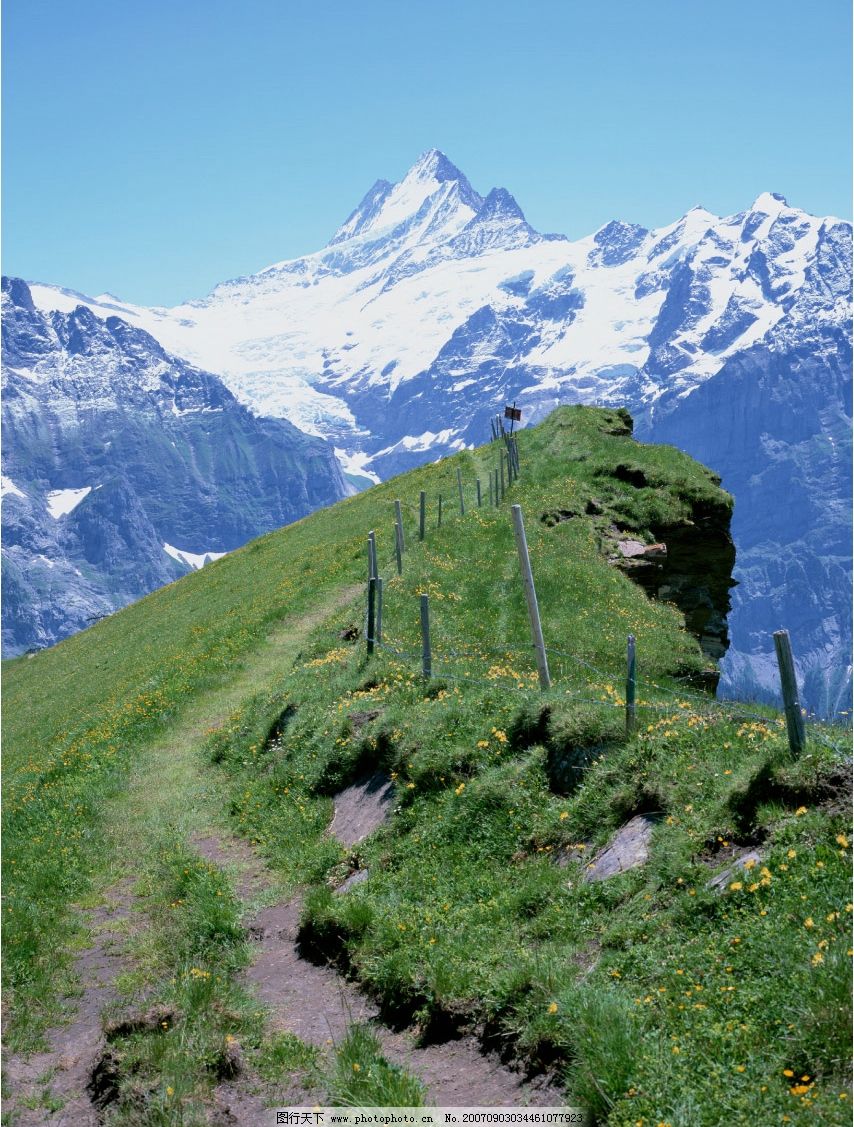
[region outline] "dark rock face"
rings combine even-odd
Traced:
[[[637,540],[619,539],[610,561],[645,590],[649,597],[675,604],[685,616],[686,627],[698,640],[704,653],[716,662],[723,658],[729,646],[728,619],[730,608],[730,589],[735,585],[732,576],[736,552],[730,532],[730,510],[724,503],[718,506],[697,503],[692,509],[690,517],[679,524],[654,526],[650,531],[660,542],[649,545]],[[698,687],[714,693],[720,676],[716,672],[698,677]]]
[[[667,550],[656,594],[656,598],[675,603],[685,616],[687,629],[697,637],[704,652],[715,661],[721,660],[729,647],[728,620],[733,569],[737,553],[729,529],[730,521],[729,512],[722,508],[714,511],[692,511],[691,523],[653,529],[653,533],[665,542]]]
[[[193,554],[222,553],[345,495],[345,487],[332,450],[325,442],[304,435],[284,420],[258,419],[236,401],[219,379],[167,354],[153,338],[114,316],[102,321],[82,306],[68,315],[35,311],[25,282],[7,278],[3,291],[4,396],[3,408],[4,510],[3,639],[7,655],[52,643],[184,573],[190,568],[166,553],[164,543]],[[51,511],[51,495],[65,491],[65,511]]]

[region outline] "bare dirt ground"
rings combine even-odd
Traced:
[[[247,843],[220,829],[213,819],[188,837],[198,853],[227,871],[245,908],[243,923],[254,944],[254,956],[244,978],[267,1010],[269,1031],[289,1031],[329,1053],[354,1021],[370,1021],[388,1059],[421,1078],[427,1089],[427,1101],[439,1106],[562,1104],[562,1094],[541,1077],[528,1086],[521,1074],[504,1065],[497,1056],[483,1054],[475,1037],[449,1035],[445,1042],[418,1045],[414,1030],[395,1031],[382,1024],[374,1004],[332,966],[318,966],[299,955],[297,936],[302,902],[298,894],[257,910],[258,900],[275,898],[276,878]],[[117,977],[133,968],[124,947],[134,911],[133,878],[129,876],[106,891],[102,905],[82,913],[91,938],[74,962],[81,989],[70,1021],[47,1031],[48,1051],[27,1056],[6,1052],[4,1061],[8,1095],[4,1102],[4,1121],[15,1127],[99,1127],[109,1060],[107,1015],[128,1003],[116,986]],[[327,615],[353,597],[355,589],[348,589],[329,602],[321,613],[273,633],[259,659],[259,669],[248,666],[229,688],[199,705],[156,749],[147,771],[158,769],[157,755],[190,760],[201,734],[218,718],[225,720],[263,667],[282,664],[297,643]],[[325,1094],[302,1086],[298,1075],[289,1087],[273,1092],[245,1067],[233,1079],[218,1085],[211,1117],[211,1127],[258,1127],[270,1106],[317,1103]],[[362,780],[337,795],[330,831],[345,844],[355,844],[372,832],[389,816],[394,794],[391,779],[378,774]],[[182,786],[191,785],[195,767],[188,767]],[[146,791],[146,778],[139,777],[135,789]],[[185,802],[177,787],[174,803]]]
[[[418,1045],[415,1030],[394,1031],[382,1023],[376,1005],[332,966],[319,966],[303,958],[297,945],[302,899],[297,895],[247,917],[244,922],[255,943],[255,953],[244,977],[268,1012],[270,1030],[291,1032],[309,1044],[328,1050],[343,1039],[351,1023],[369,1021],[388,1060],[400,1065],[421,1079],[427,1090],[427,1102],[438,1106],[485,1105],[561,1104],[564,1096],[542,1076],[528,1085],[522,1074],[504,1065],[497,1055],[483,1053],[475,1037],[454,1035],[444,1042]],[[375,778],[343,791],[336,801],[332,832],[338,827],[349,845],[367,835],[352,836],[355,827],[361,830],[369,823],[378,824],[386,815],[385,805],[376,796],[385,794],[387,780]],[[262,1100],[248,1098],[254,1085],[251,1076],[247,1082],[219,1086],[216,1097],[228,1123],[249,1127],[257,1123]],[[242,886],[257,891],[265,881],[263,867],[247,845],[237,845],[246,863]],[[213,863],[230,863],[236,855],[231,842],[211,838],[196,844]],[[274,1097],[279,1105],[316,1102],[318,1092],[301,1090],[298,1085]]]
[[[4,1070],[10,1094],[4,1101],[4,1113],[19,1127],[38,1127],[49,1124],[56,1127],[97,1127],[100,1119],[87,1088],[105,1045],[101,1013],[119,999],[114,984],[117,976],[129,967],[124,951],[124,928],[130,916],[134,900],[130,880],[124,880],[108,892],[105,903],[84,913],[92,938],[92,944],[80,952],[75,961],[75,968],[82,990],[73,1019],[68,1024],[51,1028],[47,1033],[48,1051],[28,1056],[4,1053]]]

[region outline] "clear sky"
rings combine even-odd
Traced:
[[[615,217],[652,227],[671,222],[697,203],[721,215],[742,210],[763,190],[780,192],[805,211],[851,217],[851,19],[847,0],[299,0],[3,0],[3,266],[7,273],[149,304],[169,304],[205,294],[218,282],[322,247],[377,178],[397,180],[427,148],[440,147],[483,194],[496,184],[510,189],[536,229],[581,237]]]

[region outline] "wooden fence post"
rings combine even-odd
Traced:
[[[465,509],[463,491],[462,476],[461,469],[457,468],[456,473],[459,493],[460,515],[465,516]]]
[[[500,453],[500,466],[499,470],[500,490],[500,497],[503,502],[505,492],[504,473],[505,456],[503,450]]]
[[[394,526],[395,547],[397,574],[402,576],[402,559],[401,536],[400,527],[396,522]]]
[[[490,425],[491,429],[492,441],[495,441],[496,437],[497,437],[494,419],[490,417]]]
[[[422,669],[423,677],[428,681],[431,677],[432,671],[430,637],[429,618],[429,597],[426,593],[420,595],[420,607],[422,642]]]
[[[497,469],[493,471],[494,481],[495,507],[498,508],[500,504],[499,487],[499,471]]]
[[[476,481],[476,488],[477,506],[478,508],[482,507],[481,479],[477,478]]]
[[[374,651],[375,633],[375,616],[376,594],[376,578],[370,577],[368,585],[368,605],[367,628],[367,654],[372,655]]]
[[[419,498],[419,540],[422,541],[425,539],[426,508],[426,491],[420,491]]]
[[[380,577],[376,577],[376,622],[375,637],[378,644],[381,640],[382,636],[383,591],[383,579]]]
[[[401,504],[399,499],[395,501],[395,508],[396,522],[399,529],[400,539],[400,544],[401,552],[405,552],[405,542],[402,517]]]
[[[630,737],[634,729],[636,720],[636,669],[635,636],[630,634],[627,639],[627,673],[625,707],[626,712],[625,717],[626,736]]]
[[[372,529],[368,534],[367,543],[368,569],[368,580],[377,576],[375,532]]]
[[[551,683],[546,652],[542,632],[539,611],[527,544],[521,507],[515,503],[511,508],[515,539],[523,580],[541,689],[548,689]]]
[[[493,474],[491,470],[489,472],[489,508],[493,507]]]
[[[806,747],[806,737],[804,721],[799,700],[795,669],[788,630],[778,630],[773,635],[780,676],[790,751],[797,758]]]

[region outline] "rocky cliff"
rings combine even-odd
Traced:
[[[345,495],[345,485],[331,447],[280,419],[259,419],[239,403],[218,378],[168,354],[151,336],[117,317],[100,318],[82,306],[69,313],[42,313],[34,307],[28,286],[18,279],[3,279],[3,637],[6,655],[51,643],[253,537],[298,518]]]

